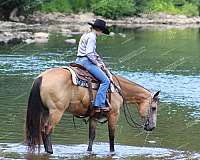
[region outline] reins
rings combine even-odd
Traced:
[[[119,87],[116,87],[117,86],[113,83],[117,89],[119,89],[120,86],[120,90],[119,94],[122,96],[123,102],[123,104],[122,108],[123,106],[123,111],[125,116],[126,122],[127,120],[128,125],[134,128],[143,128],[144,126],[144,124],[140,124],[140,122],[136,122],[136,120],[134,119],[132,114],[131,114],[126,101],[122,91],[121,89],[121,87],[122,89],[121,84],[119,80],[116,75],[112,74],[116,79],[118,83]]]

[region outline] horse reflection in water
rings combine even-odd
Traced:
[[[53,152],[51,141],[51,134],[53,130],[58,123],[65,112],[69,112],[75,116],[82,116],[86,114],[90,105],[88,89],[86,88],[74,85],[71,78],[72,76],[69,70],[59,68],[54,68],[46,71],[42,73],[34,80],[30,94],[29,98],[26,118],[25,133],[25,141],[32,152],[38,147],[40,150],[40,145],[43,141],[44,147],[46,152],[52,154]],[[120,76],[113,76],[113,79],[116,84],[120,85],[122,93],[122,96],[117,92],[111,92],[111,102],[110,100],[111,109],[108,113],[104,113],[107,119],[109,135],[110,151],[114,153],[114,146],[115,130],[116,126],[120,113],[120,108],[124,101],[131,104],[137,104],[138,111],[140,115],[144,122],[144,129],[148,131],[152,130],[156,127],[157,113],[157,101],[159,93],[158,91],[153,97],[148,90],[143,87]],[[89,138],[88,151],[92,151],[92,147],[95,136],[95,132],[97,121],[92,111],[89,117]],[[92,90],[94,97],[97,90]]]

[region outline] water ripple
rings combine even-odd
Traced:
[[[53,155],[49,156],[49,159],[80,159],[93,156],[93,158],[107,158],[109,157],[115,159],[122,159],[138,157],[142,158],[155,159],[166,159],[171,160],[180,159],[185,159],[189,158],[196,159],[200,158],[200,153],[197,153],[187,152],[175,150],[163,148],[138,147],[133,146],[119,145],[115,145],[116,151],[114,155],[108,151],[109,149],[109,144],[107,143],[95,143],[93,146],[93,151],[92,153],[88,153],[86,152],[87,146],[86,144],[72,145],[53,145],[54,153]],[[27,147],[24,145],[17,143],[1,143],[0,146],[0,151],[4,153],[14,153],[18,154],[22,157],[27,154]],[[43,146],[42,148],[41,155],[43,155],[44,151]]]

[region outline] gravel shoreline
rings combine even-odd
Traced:
[[[34,32],[44,32],[48,33],[51,32],[62,33],[63,35],[67,35],[80,34],[86,31],[88,27],[87,23],[93,21],[97,18],[105,19],[109,26],[115,26],[127,28],[141,27],[146,28],[155,27],[159,29],[178,28],[200,28],[200,17],[189,17],[182,15],[169,15],[164,13],[148,14],[141,14],[140,16],[128,17],[124,18],[120,20],[116,20],[106,19],[99,16],[96,16],[92,13],[67,14],[57,13],[51,13],[47,14],[39,12],[35,12],[33,15],[29,15],[23,22],[18,22],[0,21],[0,45],[11,43],[26,41],[28,39],[34,39]]]

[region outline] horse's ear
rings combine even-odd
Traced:
[[[158,91],[154,94],[153,99],[157,99],[158,95],[159,95],[160,91]]]

